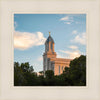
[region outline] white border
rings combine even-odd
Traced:
[[[100,71],[99,65],[100,65],[99,61],[100,59],[99,54],[100,49],[99,42],[99,34],[100,30],[99,29],[99,24],[100,26],[98,19],[99,21],[99,1],[95,0],[91,1],[67,1],[38,1],[40,2],[34,1],[2,1],[1,4],[1,50],[1,64],[0,68],[1,72],[1,82],[0,86],[1,86],[0,98],[3,100],[7,99],[20,100],[18,99],[31,100],[35,99],[38,100],[47,100],[51,99],[58,100],[83,100],[89,99],[90,100],[99,100],[100,98],[100,94],[99,96],[100,91],[99,88],[100,80],[99,78],[100,74],[99,70]],[[65,13],[71,14],[81,13],[85,13],[88,15],[87,20],[89,24],[87,24],[87,34],[88,39],[87,43],[88,49],[87,53],[88,57],[88,63],[87,67],[88,71],[87,76],[88,74],[88,87],[42,87],[13,87],[13,41],[13,28],[14,30],[13,23],[13,14],[15,13],[53,13],[51,14],[60,13],[58,14]]]

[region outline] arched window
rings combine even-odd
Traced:
[[[62,67],[62,72],[63,70],[63,65]]]
[[[59,75],[60,73],[60,64],[59,66]]]
[[[51,44],[51,51],[52,49],[52,42]]]

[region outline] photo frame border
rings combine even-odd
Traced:
[[[10,3],[6,1],[2,1],[1,5],[1,19],[5,19],[8,16],[12,18],[7,22],[9,23],[5,26],[6,23],[5,20],[3,25],[2,26],[3,21],[1,21],[1,48],[2,46],[1,53],[2,53],[1,56],[1,66],[3,67],[0,67],[1,69],[1,85],[0,83],[1,90],[0,94],[2,95],[0,97],[2,100],[7,99],[16,99],[14,100],[22,99],[27,100],[28,98],[33,100],[33,98],[38,100],[47,99],[53,99],[57,100],[62,98],[64,100],[69,99],[67,100],[71,100],[82,99],[82,100],[89,99],[94,100],[92,99],[99,100],[100,96],[99,95],[99,89],[98,92],[96,91],[97,94],[96,94],[93,99],[93,96],[89,97],[88,95],[87,97],[80,95],[82,96],[76,96],[74,94],[72,98],[72,95],[69,93],[68,92],[69,96],[66,96],[66,90],[67,89],[71,92],[75,93],[76,89],[79,91],[82,88],[83,88],[83,93],[84,95],[84,91],[89,89],[92,90],[93,90],[90,85],[91,85],[89,82],[89,80],[87,80],[87,84],[88,82],[89,84],[88,86],[84,88],[84,87],[37,87],[14,87],[12,86],[14,77],[13,76],[12,71],[13,73],[13,62],[14,57],[13,50],[14,50],[13,45],[13,38],[14,24],[12,19],[13,19],[13,14],[16,13],[33,13],[35,11],[31,12],[30,12],[28,8],[28,12],[27,11],[23,11],[23,9],[19,9],[22,11],[12,11],[16,9],[13,8],[14,6],[11,7],[12,4],[16,4],[15,3],[11,1]],[[90,12],[87,10],[92,9],[95,7],[91,7],[87,9],[86,10],[86,6],[92,4],[91,1],[84,7],[84,10],[80,9],[83,11],[76,11],[72,13],[85,13],[87,14],[87,20],[88,18],[86,33],[87,33],[87,37],[90,37],[90,30],[89,26],[91,22],[90,23],[90,19],[89,21],[90,15],[88,14],[92,13],[90,10]],[[66,12],[67,14],[73,12],[71,11],[66,11],[66,7],[60,12],[58,7],[57,5],[58,10],[56,9],[54,12],[54,9],[48,9],[48,11],[41,11],[40,9],[42,6],[40,8],[36,9],[38,11],[34,13],[38,13],[55,13],[56,10],[57,10],[57,13],[62,13]],[[5,61],[7,66],[7,63],[9,67],[6,68],[9,69],[5,72],[8,73],[8,78],[6,78],[7,74],[4,74],[4,66],[3,62]],[[66,1],[58,1],[61,2],[63,4],[67,3],[72,5],[77,3],[84,5],[78,1],[74,2],[72,1],[71,3]],[[90,65],[89,62],[91,58],[89,56],[90,49],[88,50],[87,51],[87,61],[89,65],[86,66],[91,66]],[[9,39],[3,44],[9,43],[10,43],[10,46],[8,44],[8,47],[7,46],[6,47],[2,44],[4,41],[5,36],[8,36],[5,38]],[[4,26],[7,28],[7,26],[8,25],[9,25],[8,29],[7,29],[10,34],[10,36],[5,34]],[[100,35],[98,33],[97,36],[94,38],[97,38],[97,42],[96,40],[97,46],[95,47],[99,46],[98,49],[99,52],[100,47],[98,43],[99,39],[100,38],[96,37]],[[91,46],[89,42],[92,39],[88,38],[87,44],[88,48],[91,48]],[[11,55],[8,54],[6,59],[4,59],[6,56],[3,57],[3,54],[5,54],[6,51],[11,53]],[[21,96],[22,92],[28,93],[27,96],[27,98]],[[52,93],[53,89],[55,93],[54,94],[56,95],[51,95],[45,92],[47,92]],[[34,94],[38,94],[36,93],[40,93],[41,98],[40,99],[38,95],[34,96],[31,95]],[[7,11],[7,9],[3,4],[8,7],[10,12],[6,13]],[[41,96],[45,95],[41,92],[43,91],[47,94],[46,95],[44,98]],[[19,3],[24,4],[26,5],[24,1],[18,1]],[[100,83],[100,78],[98,82],[99,83],[94,83],[93,82],[92,86],[94,86],[93,84],[97,84]],[[65,97],[59,97],[59,93],[64,96]],[[38,7],[38,4],[43,4],[43,3],[39,1],[37,4]],[[91,74],[87,73],[87,77],[90,77],[90,75]],[[100,75],[100,72],[99,72],[94,76]],[[99,61],[99,60],[100,57],[97,57],[97,55],[95,56],[98,58],[97,61]],[[36,2],[35,0],[33,3],[31,4],[35,4]],[[99,26],[99,24],[96,20],[96,25],[98,24]],[[5,15],[7,15],[6,17],[2,16],[3,15],[7,14]],[[5,50],[3,49],[7,47],[8,49]],[[87,70],[91,70],[88,67],[87,68]],[[32,92],[30,96],[29,93],[31,92]],[[97,0],[95,5],[97,5]],[[55,3],[53,2],[53,0],[51,4]],[[57,2],[56,0],[55,4],[55,6]],[[46,2],[48,4],[49,6],[49,2]],[[98,29],[100,27],[97,27],[97,31]],[[12,67],[12,68],[10,68],[10,64]],[[33,9],[31,8],[30,8],[31,11]],[[19,10],[18,8],[15,10]],[[94,36],[92,33],[92,37]],[[33,91],[32,89],[34,89],[34,93]],[[99,19],[98,17],[95,18]],[[32,6],[30,3],[30,0],[29,3]],[[68,10],[70,8],[69,6]],[[6,60],[9,59],[9,61]],[[94,70],[90,71],[93,72],[93,71]],[[94,92],[93,92],[94,94],[96,93]],[[61,7],[60,4],[59,6]],[[9,48],[9,47],[10,47],[10,51]],[[99,65],[99,62],[97,62],[98,63]],[[98,9],[97,7],[96,9]],[[27,10],[26,8],[25,10]],[[3,33],[4,31],[4,35]],[[92,63],[91,61],[90,63]],[[97,69],[99,69],[98,67]],[[63,93],[64,91],[64,95]],[[5,96],[6,94],[6,98]],[[98,86],[99,88],[99,85]]]

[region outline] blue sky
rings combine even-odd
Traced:
[[[42,56],[45,50],[45,44],[44,46],[45,41],[49,35],[49,30],[51,33],[51,35],[55,42],[55,52],[57,53],[57,57],[64,58],[69,58],[74,59],[72,58],[78,57],[83,54],[85,55],[86,53],[86,14],[14,14],[14,61],[22,63],[23,62],[29,62],[33,67],[36,72],[44,70],[43,69],[43,61]]]

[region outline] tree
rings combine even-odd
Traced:
[[[85,86],[86,84],[86,56],[81,55],[81,56],[74,59],[70,62],[70,67],[68,67],[66,66],[62,74],[60,75],[55,75],[54,77],[54,72],[51,70],[47,70],[45,73],[45,78],[43,75],[37,76],[37,75],[34,71],[33,66],[30,66],[30,64],[28,62],[19,64],[20,63],[16,62],[14,64],[14,85],[17,86]],[[43,74],[43,71],[38,72],[42,74]]]
[[[28,72],[32,73],[34,71],[33,66],[31,66],[30,67],[29,62],[25,62],[27,63],[21,63],[21,68],[23,72]]]
[[[70,78],[72,81],[74,86],[81,85],[86,85],[86,56],[82,55],[78,58],[75,58],[72,62],[71,60],[70,67]]]
[[[45,73],[46,78],[50,79],[51,78],[54,76],[54,72],[51,70],[47,70]]]
[[[24,75],[21,68],[19,63],[17,62],[15,62],[14,65],[14,86],[19,86],[26,85],[26,78],[25,80]]]
[[[66,66],[63,72],[64,74],[68,74],[69,72],[69,70],[70,68]]]
[[[34,74],[33,72],[34,70],[32,66],[30,66],[28,62],[19,64],[18,62],[14,62],[14,85],[17,86],[21,86],[32,85],[32,81],[33,83],[32,79],[33,80],[35,75]]]
[[[51,70],[47,70],[45,73],[46,78],[44,80],[46,86],[54,86],[54,80],[55,82],[54,76],[54,72]]]

